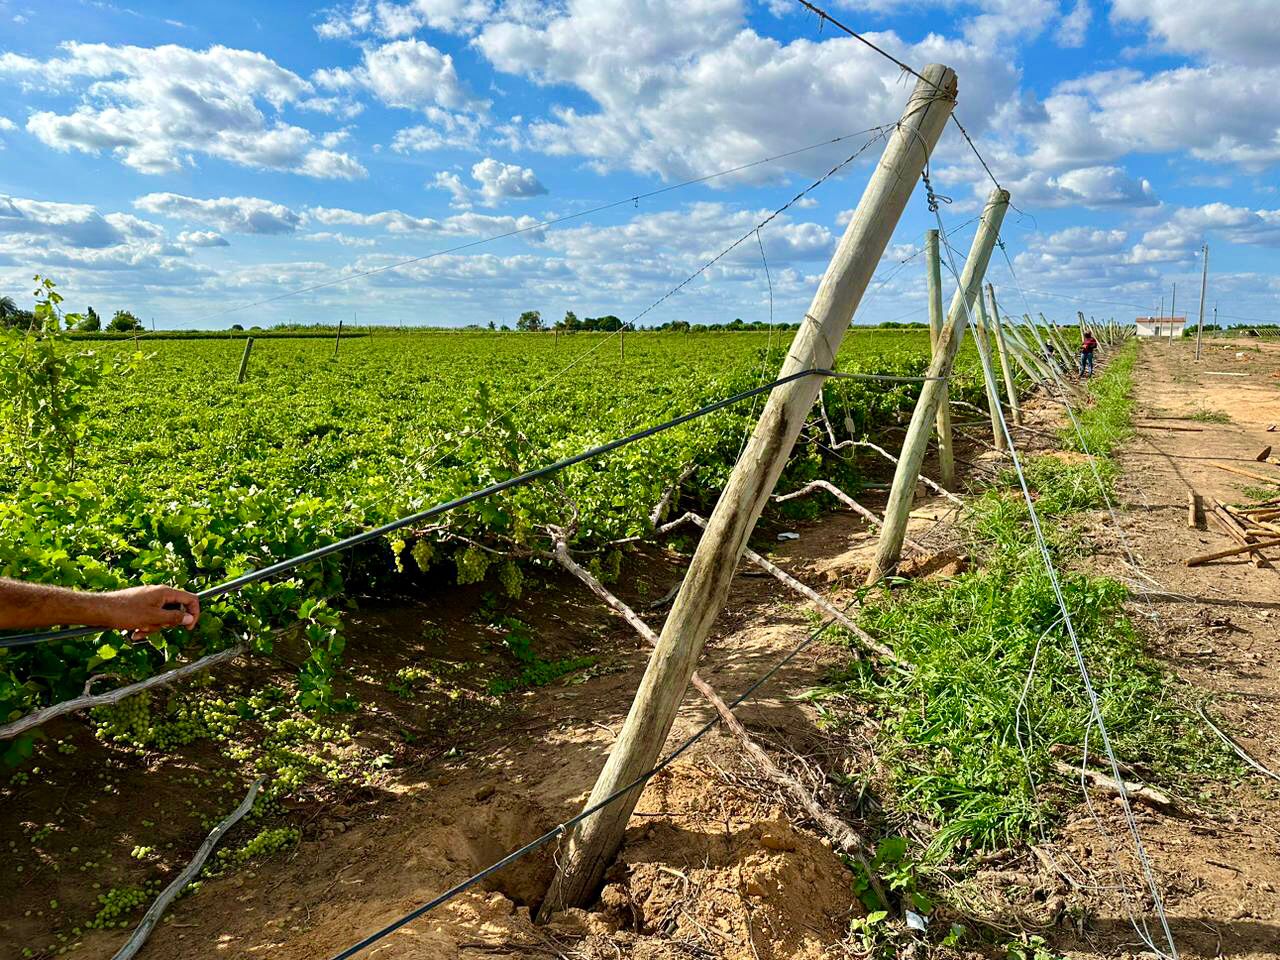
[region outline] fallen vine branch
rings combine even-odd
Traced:
[[[880,527],[884,524],[882,518],[856,501],[842,490],[828,481],[819,479],[811,482],[805,486],[788,494],[774,495],[772,499],[777,504],[806,495],[816,490],[823,490],[857,513],[875,527]],[[921,552],[928,552],[924,546],[908,537],[904,537],[904,543]]]
[[[101,694],[88,694],[37,710],[0,728],[0,740],[9,739],[58,717],[96,707],[117,703],[133,695],[156,687],[170,684],[185,677],[203,671],[248,652],[248,645],[237,645],[174,669]],[[87,690],[95,677],[85,686]]]
[[[251,786],[246,796],[236,810],[214,828],[201,845],[193,858],[173,882],[169,884],[156,899],[124,946],[114,955],[113,960],[130,960],[145,943],[151,932],[169,905],[198,874],[208,857],[226,832],[249,812],[265,778],[260,776]]]
[[[918,478],[936,492],[960,506],[964,506],[964,501],[921,473]],[[863,446],[874,450],[896,465],[899,459],[873,442],[865,440],[847,442],[857,446]]]
[[[820,607],[828,616],[832,617],[846,630],[859,638],[865,646],[881,656],[895,663],[900,663],[899,659],[893,651],[876,640],[841,611],[814,590],[790,575],[748,547],[744,548],[743,555],[745,559],[764,570],[794,591],[805,597]],[[660,527],[658,533],[665,533],[686,523],[691,523],[705,529],[706,520],[695,513],[687,512],[680,517]]]

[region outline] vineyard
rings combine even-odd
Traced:
[[[241,345],[207,340],[95,346],[111,369],[87,403],[74,468],[57,461],[43,477],[10,463],[0,524],[0,572],[11,577],[98,589],[152,581],[199,589],[439,502],[750,387],[781,360],[782,335],[743,333],[697,336],[651,333],[631,337],[620,357],[617,337],[427,333],[366,338],[343,343],[336,357],[333,341],[279,340],[257,346],[246,382],[235,384]],[[211,605],[200,621],[197,649],[208,652],[242,641],[269,646],[272,630],[344,592],[366,592],[414,573],[465,583],[488,581],[518,596],[524,566],[551,547],[548,528],[569,528],[574,548],[597,549],[651,532],[650,512],[669,490],[682,485],[703,508],[726,478],[752,419],[748,401],[541,484],[455,512],[443,523],[349,557],[335,558]],[[181,651],[160,640],[153,649],[82,642],[10,653],[1,666],[0,715],[20,713],[79,691],[90,673],[104,669],[143,676]],[[859,437],[892,424],[910,412],[918,385],[844,380],[826,385],[826,407],[843,429],[846,416]],[[928,362],[928,333],[865,331],[848,338],[840,359],[843,370],[911,376]],[[326,696],[338,629],[327,622],[305,669],[318,705]],[[792,484],[813,477],[823,462],[824,431],[815,421],[807,451],[790,466]],[[967,380],[970,398],[980,396],[972,365]],[[572,374],[545,384],[550,374],[571,364]]]
[[[1280,545],[1280,458],[1257,442],[1276,430],[1273,344],[1143,342],[1142,323],[1037,317],[1000,232],[1014,203],[957,115],[957,74],[939,63],[917,71],[804,0],[805,9],[916,78],[900,120],[826,142],[866,142],[679,279],[629,321],[610,315],[544,328],[538,310],[521,313],[516,331],[305,327],[150,334],[124,309],[101,337],[99,316],[68,313],[53,278],[36,275],[33,310],[6,303],[0,351],[0,557],[8,631],[0,634],[0,837],[9,866],[0,947],[12,956],[327,956],[636,958],[1049,960],[1138,952],[1179,960],[1178,940],[1208,958],[1274,946],[1274,909],[1249,905],[1280,878],[1255,852],[1276,837],[1273,772],[1253,754],[1275,743],[1231,736],[1258,717],[1230,698],[1280,699],[1259,681],[1251,631],[1273,643],[1271,581],[1240,584],[1229,567],[1275,571],[1264,551]],[[655,324],[689,286],[754,239],[768,279],[764,230],[877,143],[884,147],[800,323]],[[508,232],[352,272],[231,309],[241,313],[640,201],[815,148],[804,148],[543,220],[516,219]],[[948,231],[930,154],[953,124],[993,185],[978,215]],[[858,309],[919,256],[930,324],[856,326]],[[155,622],[97,618],[84,595],[141,584],[184,589],[150,591]],[[936,224],[910,256],[885,255],[913,197]],[[1225,885],[1204,880],[1206,866],[1248,875],[1228,926],[1218,929]],[[522,198],[547,192],[530,170],[507,168]],[[255,214],[264,231],[292,229],[284,206]],[[468,189],[457,177],[439,181],[469,210]],[[951,242],[973,223],[963,260]],[[306,215],[360,221],[351,210]]]

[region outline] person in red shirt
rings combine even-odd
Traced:
[[[1098,346],[1098,342],[1089,330],[1085,329],[1081,349],[1081,361],[1080,374],[1081,378],[1092,375],[1094,371],[1094,354]]]

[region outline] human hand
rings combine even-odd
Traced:
[[[166,586],[154,585],[129,588],[100,595],[102,604],[100,625],[130,633],[133,639],[140,640],[150,634],[167,628],[180,626],[189,630],[194,626],[200,616],[200,604],[197,595]]]

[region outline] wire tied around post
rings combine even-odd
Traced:
[[[926,190],[928,207],[930,212],[937,214],[940,209],[940,204],[951,204],[954,200],[948,196],[939,194],[934,191],[927,169],[922,172],[922,181]]]

